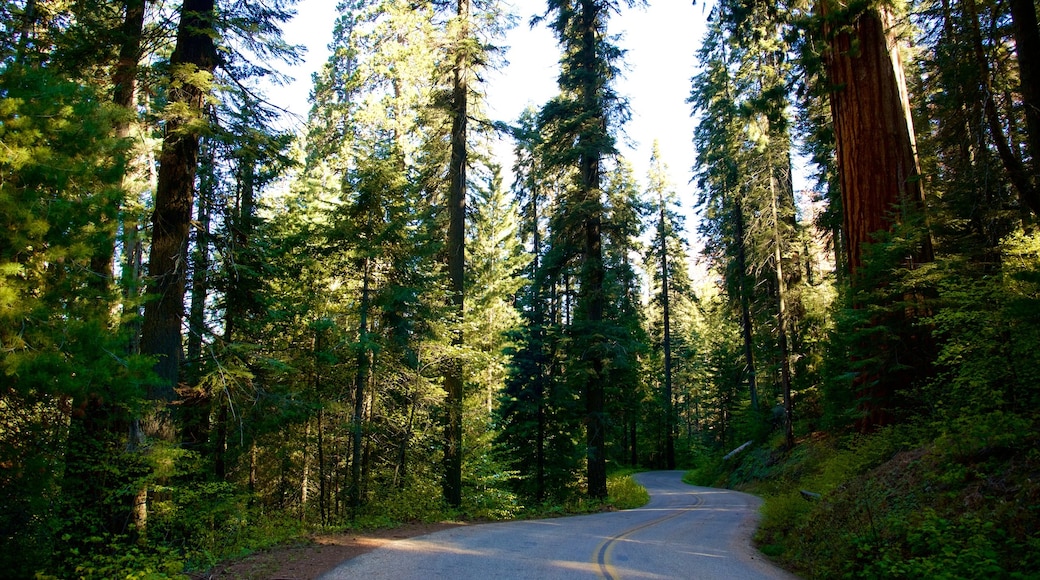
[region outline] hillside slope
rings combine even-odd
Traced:
[[[950,426],[893,426],[869,435],[817,436],[800,441],[791,452],[781,451],[780,442],[755,446],[727,463],[719,460],[690,474],[690,481],[728,486],[765,495],[764,516],[757,538],[759,548],[785,566],[806,578],[978,578],[1025,578],[1040,575],[1040,451],[1033,421],[1014,414],[994,413]]]

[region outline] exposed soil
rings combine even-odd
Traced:
[[[297,544],[277,547],[255,553],[243,558],[221,564],[206,572],[192,575],[193,580],[241,579],[256,580],[312,580],[333,569],[343,562],[359,555],[376,549],[396,540],[414,537],[466,524],[445,522],[429,524],[423,523],[406,524],[396,528],[328,535],[316,535]]]

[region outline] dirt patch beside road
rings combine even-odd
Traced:
[[[394,528],[360,532],[354,531],[337,534],[316,535],[298,544],[277,547],[257,552],[243,558],[221,564],[206,572],[191,575],[193,580],[241,579],[250,580],[312,580],[333,569],[341,563],[362,554],[376,549],[396,540],[409,538],[463,525],[459,523],[444,522],[429,524],[422,523],[408,524]]]

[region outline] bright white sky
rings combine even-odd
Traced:
[[[692,217],[693,187],[690,183],[695,153],[692,142],[694,125],[686,99],[690,92],[690,79],[695,71],[695,52],[703,36],[711,1],[702,1],[693,7],[692,0],[650,0],[649,7],[625,9],[610,20],[611,33],[623,33],[620,46],[627,51],[625,77],[616,87],[619,93],[629,99],[632,118],[625,128],[629,141],[620,143],[623,155],[633,165],[637,179],[645,181],[652,143],[659,139],[663,161],[669,166],[672,184],[681,199],[686,214]],[[555,95],[559,52],[555,39],[543,25],[531,30],[528,24],[531,17],[545,11],[545,0],[512,0],[513,12],[518,15],[520,24],[506,37],[508,68],[488,75],[489,113],[494,120],[513,122],[528,104],[539,106]],[[336,14],[336,0],[301,0],[298,5],[298,15],[285,29],[287,42],[308,46],[305,65],[289,73],[297,79],[292,85],[271,92],[272,100],[305,118],[309,109],[307,99],[311,86],[311,74],[319,69],[326,60]],[[691,218],[687,220],[688,233],[696,227]],[[509,171],[510,161],[503,169]]]

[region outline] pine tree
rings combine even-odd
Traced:
[[[157,298],[146,303],[142,332],[142,353],[156,357],[157,383],[150,387],[148,397],[161,405],[174,401],[182,356],[181,333],[189,225],[198,155],[199,139],[204,122],[202,109],[218,58],[213,37],[216,6],[213,0],[187,0],[182,7],[176,47],[170,61],[170,102],[163,150],[160,157],[149,265],[150,286],[148,292]],[[170,440],[174,438],[173,427],[163,415],[165,409],[160,409],[145,427],[146,434]]]
[[[639,462],[639,430],[643,423],[642,404],[648,389],[645,362],[649,341],[645,331],[645,316],[642,300],[643,289],[634,259],[644,250],[642,239],[646,229],[646,217],[651,207],[644,201],[630,165],[619,157],[604,177],[605,212],[604,229],[604,261],[607,274],[604,287],[608,323],[604,325],[609,365],[604,369],[609,381],[606,400],[612,429],[608,433],[608,443],[614,450],[608,459],[635,465]]]
[[[709,20],[709,29],[698,56],[705,69],[695,77],[690,100],[696,111],[717,121],[713,123],[700,123],[695,131],[695,142],[698,146],[698,184],[702,191],[697,204],[704,208],[705,219],[701,222],[700,233],[706,237],[705,253],[724,274],[727,295],[740,314],[745,370],[752,411],[759,409],[759,387],[753,337],[755,333],[751,313],[753,279],[750,275],[748,254],[747,213],[739,184],[741,167],[739,166],[742,129],[739,124],[737,90],[732,78],[735,59],[725,33],[723,16],[720,8],[713,11]]]
[[[450,145],[451,149],[448,171],[448,190],[447,267],[450,285],[450,304],[457,322],[452,333],[452,345],[458,350],[465,344],[463,331],[466,257],[465,252],[465,234],[467,183],[468,132],[470,89],[469,85],[475,58],[472,47],[470,5],[470,0],[457,0],[454,27],[451,99],[450,113],[451,119]],[[464,393],[463,363],[460,357],[447,362],[445,373],[445,389],[447,393],[445,435],[445,469],[444,496],[450,505],[458,507],[462,500],[462,428]]]
[[[0,367],[5,377],[0,419],[5,427],[0,435],[0,461],[15,468],[3,470],[0,526],[13,532],[3,534],[2,561],[9,575],[31,575],[54,559],[53,548],[86,549],[87,538],[99,534],[124,532],[125,496],[128,463],[121,434],[138,402],[137,391],[147,374],[145,361],[124,355],[117,321],[111,319],[119,297],[98,282],[91,261],[113,243],[114,232],[97,225],[119,205],[126,146],[111,130],[119,115],[97,89],[58,77],[48,67],[27,67],[8,61],[0,72],[0,136],[7,152],[0,164],[0,220],[0,340],[5,346],[0,356]],[[70,520],[61,509],[77,514]]]
[[[543,136],[548,162],[556,167],[568,167],[576,170],[574,186],[567,191],[571,198],[566,205],[571,214],[568,218],[580,230],[582,266],[579,278],[579,299],[571,332],[589,341],[581,351],[582,380],[581,390],[585,411],[588,495],[597,498],[606,497],[606,434],[608,427],[604,380],[604,369],[607,347],[604,343],[604,267],[602,230],[604,214],[601,178],[603,158],[615,152],[613,133],[618,123],[625,119],[625,106],[611,86],[621,52],[607,36],[607,24],[610,14],[618,10],[618,4],[609,0],[550,0],[547,14],[553,14],[551,25],[562,48],[560,83],[561,94],[544,107],[541,114],[541,124],[548,133]]]
[[[501,427],[496,439],[516,475],[516,487],[522,494],[539,502],[544,501],[553,489],[558,494],[569,486],[573,445],[563,448],[552,443],[569,443],[568,439],[556,432],[558,424],[552,420],[559,405],[551,396],[560,391],[552,388],[550,370],[553,348],[549,340],[556,334],[550,330],[549,274],[545,266],[544,217],[552,200],[540,158],[536,113],[531,107],[522,113],[514,130],[515,147],[514,182],[512,186],[522,217],[518,232],[521,243],[530,248],[526,276],[527,284],[521,288],[517,300],[525,325],[510,335],[516,346],[509,351],[511,364],[496,411]]]
[[[669,206],[675,204],[675,195],[667,180],[667,168],[661,159],[658,143],[655,141],[652,148],[647,192],[650,197],[656,197],[657,209],[656,237],[654,243],[658,265],[653,274],[660,288],[656,298],[660,305],[662,325],[661,346],[663,357],[663,370],[661,399],[664,430],[664,464],[666,469],[675,469],[676,464],[675,453],[676,417],[674,408],[672,323],[673,315],[671,294],[673,293],[674,277],[672,270],[674,266],[670,256],[670,246],[678,231],[677,216]]]

